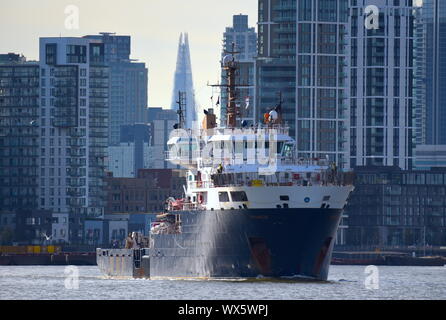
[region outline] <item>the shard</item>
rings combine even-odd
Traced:
[[[192,128],[192,124],[197,119],[195,104],[195,100],[193,83],[192,74],[190,54],[188,37],[188,33],[181,33],[179,43],[176,67],[174,78],[174,85],[173,89],[171,109],[175,110],[179,110],[179,92],[185,92],[185,110],[183,110],[184,120],[184,124],[186,128]]]

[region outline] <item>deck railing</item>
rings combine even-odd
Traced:
[[[234,178],[233,174],[216,174],[212,175],[212,181],[188,181],[188,187],[195,189],[203,189],[219,187],[242,187],[246,186],[251,187],[274,186],[336,186],[353,185],[354,181],[354,174],[351,172],[324,172],[316,174],[314,172],[310,177],[306,177],[305,173],[301,174],[297,173],[291,174],[289,178],[280,178],[278,179],[274,176],[267,176],[249,177],[244,181]]]

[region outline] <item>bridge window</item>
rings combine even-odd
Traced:
[[[248,201],[248,199],[246,193],[243,191],[234,191],[236,192],[231,192],[232,201],[235,202],[241,202]]]
[[[285,157],[291,157],[292,155],[293,149],[293,145],[289,143],[285,143],[281,150],[278,150],[282,152],[282,156]]]
[[[230,201],[229,198],[228,192],[219,192],[219,201],[222,202],[228,202]]]
[[[287,195],[281,195],[280,198],[280,200],[285,201],[289,201],[289,196]]]

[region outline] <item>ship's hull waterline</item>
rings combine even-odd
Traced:
[[[97,264],[105,275],[113,277],[138,277],[154,279],[165,278],[194,279],[257,278],[302,278],[318,280],[327,280],[332,251],[338,225],[341,218],[342,209],[329,209],[291,208],[289,209],[247,209],[204,211],[188,211],[174,212],[181,221],[181,233],[173,234],[156,234],[151,236],[151,247],[143,249],[97,249]]]

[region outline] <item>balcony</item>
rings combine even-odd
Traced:
[[[72,199],[68,199],[68,204],[73,207],[83,207],[87,204],[86,203],[85,199],[81,198],[70,198]]]
[[[105,176],[105,172],[103,171],[96,170],[94,171],[89,171],[89,177],[104,178]]]
[[[73,69],[74,70],[57,70],[54,72],[54,76],[57,77],[61,78],[66,77],[76,77],[78,76],[78,72],[77,71]]]
[[[86,162],[85,159],[76,159],[70,158],[70,160],[67,164],[68,166],[75,167],[82,167],[86,166]],[[72,157],[74,156],[70,154],[71,158]]]
[[[68,197],[69,196],[76,197],[81,197],[85,196],[85,189],[81,189],[77,190],[76,189],[72,189],[67,192]]]
[[[91,188],[95,187],[99,187],[103,188],[106,187],[107,184],[106,183],[103,179],[96,179],[92,178],[90,181],[89,186]]]
[[[275,17],[273,18],[273,22],[279,23],[282,22],[295,23],[296,21],[296,17],[290,16],[288,17]]]
[[[79,147],[72,147],[70,150],[70,157],[86,157],[86,153],[85,149],[83,149]],[[80,159],[75,159],[78,160]]]
[[[284,38],[286,39],[274,39],[273,42],[275,44],[294,44],[296,40],[292,39]]]
[[[72,177],[84,177],[86,175],[84,171],[78,170],[70,170],[67,174],[67,176]]]
[[[109,115],[109,113],[104,111],[90,111],[89,114],[90,118],[107,118]]]
[[[282,55],[295,55],[296,53],[296,49],[294,48],[290,48],[292,49],[278,49],[274,50],[273,54]]]
[[[76,118],[64,119],[60,119],[54,118],[52,124],[56,127],[61,127],[65,128],[72,127],[76,127],[77,125],[77,120]]]
[[[77,179],[71,179],[71,181],[70,181],[66,184],[70,187],[78,188],[79,187],[85,187],[86,185],[85,181],[75,180]]]
[[[108,89],[108,82],[100,81],[90,81],[89,87],[92,88],[104,89]]]
[[[90,71],[90,75],[89,73],[90,78],[108,78],[109,76],[108,72],[102,71]]]
[[[104,158],[108,156],[108,152],[106,151],[91,151],[90,149],[89,157],[92,158],[96,157],[100,158]]]
[[[106,132],[91,132],[89,135],[89,137],[98,138],[106,138],[108,137],[108,133]]]
[[[104,189],[104,191],[100,190],[101,191],[90,191],[89,193],[89,197],[93,197],[98,198],[102,200],[106,200],[107,198],[107,193]]]
[[[281,78],[286,77],[296,77],[296,72],[294,71],[261,71],[260,74],[261,77],[277,77]]]
[[[101,178],[99,179],[105,178],[105,174],[106,166],[104,163],[100,163],[92,164],[90,161],[90,166],[88,167],[92,170],[97,170],[101,172],[102,173],[93,173],[89,176],[92,178]]]
[[[61,107],[76,108],[77,106],[77,98],[72,96],[73,97],[69,97],[61,95],[58,99],[55,99],[55,106],[57,107]]]
[[[77,113],[75,109],[65,108],[60,108],[56,109],[53,116],[57,118],[64,118],[73,117],[77,117]]]
[[[107,121],[91,121],[93,120],[89,121],[89,125],[90,127],[101,128],[108,128],[108,124]]]
[[[288,33],[295,34],[296,32],[296,27],[287,27],[281,26],[279,27],[274,29],[275,32],[280,33]]]
[[[279,4],[275,6],[273,6],[273,10],[276,11],[277,9],[277,11],[281,10],[279,11],[288,10],[296,10],[296,5],[290,4]]]
[[[71,129],[68,134],[71,137],[86,137],[86,133],[84,132],[76,131],[72,129]]]
[[[72,87],[77,88],[77,81],[73,79],[69,79],[65,80],[60,80],[56,81],[54,86],[57,88],[66,87]]]
[[[75,139],[71,139],[71,140],[68,144],[68,146],[73,147],[85,147],[85,143],[86,142]]]
[[[107,98],[109,97],[108,92],[104,93],[96,92],[90,92],[89,97],[92,98]]]

